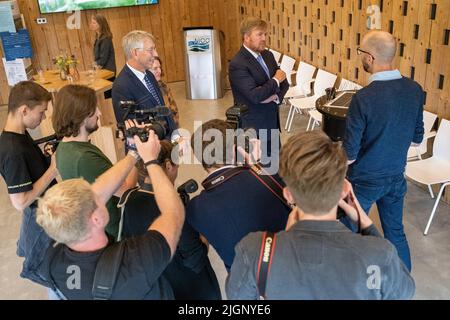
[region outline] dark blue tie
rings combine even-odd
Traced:
[[[146,72],[144,79],[147,87],[149,91],[152,96],[157,102],[159,106],[160,106],[164,105],[160,99],[159,95],[157,93],[155,88],[150,79],[150,78]]]
[[[258,55],[257,60],[264,70],[269,78],[270,78],[270,75],[269,70],[263,59],[262,55]]]

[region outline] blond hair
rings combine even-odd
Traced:
[[[70,179],[57,184],[48,190],[43,197],[39,199],[36,220],[49,236],[58,242],[68,245],[75,244],[84,241],[89,235],[88,221],[97,207],[95,200],[95,196],[89,183],[82,179]]]
[[[347,158],[345,152],[340,144],[332,142],[322,131],[313,131],[298,134],[290,138],[285,146],[282,148],[280,158],[280,174],[289,188],[295,200],[298,207],[303,211],[310,214],[326,214],[338,203],[342,190],[347,167]]]
[[[266,22],[263,20],[259,18],[253,17],[247,17],[241,22],[240,29],[240,33],[243,39],[245,35],[250,34],[253,29],[258,29],[267,30],[268,26]]]
[[[127,60],[131,58],[132,56],[132,50],[137,49],[143,49],[144,47],[144,41],[145,39],[149,39],[154,43],[156,43],[155,38],[153,35],[145,31],[139,30],[134,30],[125,35],[122,40],[122,44],[123,50]]]

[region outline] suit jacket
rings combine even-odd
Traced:
[[[115,80],[112,89],[112,101],[117,122],[123,122],[124,111],[120,108],[120,101],[135,101],[141,109],[149,109],[160,105],[152,96],[147,88],[136,76],[126,64]],[[147,70],[146,72],[150,79],[160,100],[164,103],[164,100],[159,88],[158,83],[152,73]],[[162,117],[167,121],[169,128],[169,136],[177,127],[171,115],[168,117]]]
[[[231,61],[229,67],[229,77],[235,103],[245,104],[249,108],[249,112],[243,116],[243,126],[258,129],[280,129],[279,125],[278,106],[275,102],[264,104],[260,103],[274,94],[278,95],[281,102],[289,87],[287,80],[281,82],[279,88],[276,81],[272,79],[279,67],[274,58],[273,54],[267,50],[263,51],[261,54],[269,70],[270,78],[267,75],[263,68],[250,52],[246,48],[242,46],[240,50]]]

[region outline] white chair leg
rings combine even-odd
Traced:
[[[312,118],[310,115],[307,126],[306,131],[309,131],[310,126],[312,123]]]
[[[285,130],[289,129],[288,128],[289,123],[292,111],[294,107],[293,105],[290,105],[290,107],[287,118],[285,126]]]
[[[291,129],[293,121],[294,118],[296,113],[298,113],[298,110],[295,106],[291,115],[287,132],[291,132]]]
[[[426,227],[424,233],[424,235],[427,235],[432,221],[436,212],[440,199],[444,190],[446,186],[450,185],[450,182],[447,182],[442,185],[439,192],[438,197],[437,197],[434,205],[430,216]]]
[[[428,188],[431,198],[434,198],[434,195],[431,185],[428,185]]]

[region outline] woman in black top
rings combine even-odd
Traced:
[[[90,24],[90,29],[96,32],[96,37],[94,45],[94,62],[98,67],[102,69],[106,69],[112,71],[116,73],[115,53],[113,44],[112,39],[112,34],[110,30],[109,25],[105,17],[97,14],[92,16]],[[111,98],[112,94],[112,90],[109,90],[104,93],[105,100]],[[115,76],[107,80],[114,82],[113,81],[115,80]]]
[[[94,61],[100,68],[105,69],[116,72],[115,55],[114,48],[112,40],[112,34],[109,27],[108,23],[105,17],[99,14],[92,16],[90,24],[90,29],[96,32],[96,39],[94,45]]]

